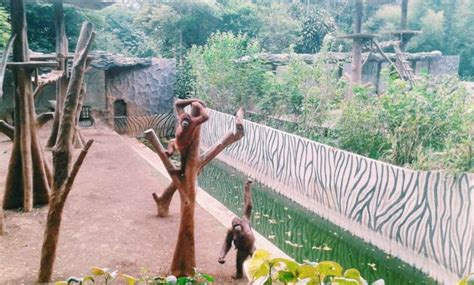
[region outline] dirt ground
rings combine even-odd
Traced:
[[[126,144],[122,138],[104,127],[87,129],[83,132],[87,138],[94,138],[95,142],[82,167],[66,204],[61,227],[61,233],[53,277],[55,281],[69,277],[87,274],[91,266],[107,267],[138,277],[141,272],[147,271],[149,275],[165,275],[168,271],[177,237],[179,221],[179,200],[176,196],[172,204],[169,218],[158,218],[151,193],[162,190],[167,183],[164,177],[141,158]],[[16,211],[5,211],[6,235],[0,237],[0,284],[30,284],[34,282],[37,275],[47,207],[43,207],[26,214]],[[235,250],[230,251],[226,264],[220,265],[217,260],[226,231],[225,227],[198,205],[196,211],[196,232],[197,264],[199,269],[217,278],[218,283],[229,283],[234,270]],[[0,197],[3,197],[4,186],[8,162],[12,145],[4,136],[0,136]],[[45,126],[41,132],[44,141],[49,127]],[[45,152],[50,163],[51,153]]]

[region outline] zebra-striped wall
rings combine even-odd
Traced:
[[[145,130],[150,129],[150,128],[154,129],[158,137],[170,137],[174,136],[174,132],[176,123],[176,119],[174,113],[165,113],[161,114],[149,115],[136,116],[132,116],[114,117],[114,128],[117,133],[121,134],[125,134],[131,136],[142,136]]]
[[[367,158],[245,120],[245,137],[237,143],[230,146],[220,155],[219,159],[271,187],[282,194],[382,249],[395,255],[432,276],[441,282],[450,284],[474,270],[472,261],[474,218],[472,214],[474,197],[473,174],[461,174],[454,176],[439,171],[414,171]],[[210,120],[202,127],[201,140],[203,147],[209,147],[234,127],[234,118],[229,115],[209,110]]]

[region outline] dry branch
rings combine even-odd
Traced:
[[[10,37],[10,38],[3,53],[2,59],[0,67],[0,100],[3,96],[3,87],[4,77],[7,65],[8,57],[11,51],[13,44],[14,41],[16,37],[16,34],[15,34]]]
[[[14,127],[10,125],[6,122],[4,120],[0,120],[0,132],[4,134],[12,140],[14,139]]]
[[[178,187],[181,183],[179,176],[177,175],[178,169],[174,166],[169,158],[166,154],[164,149],[162,145],[153,129],[149,129],[145,131],[145,136],[147,139],[151,144],[160,158],[164,165],[173,182]]]
[[[72,144],[75,131],[75,123],[78,104],[84,77],[87,56],[92,44],[94,36],[93,27],[91,23],[85,22],[82,27],[78,41],[74,58],[71,77],[67,89],[67,95],[59,124],[58,139],[55,147],[53,151],[53,167],[54,177],[52,194],[44,236],[40,266],[38,277],[38,283],[45,283],[51,281],[57,246],[59,237],[62,212],[68,195],[72,188],[73,182],[86,155],[93,142],[92,139],[88,142],[74,164],[71,172],[69,173],[73,147]]]
[[[37,127],[39,128],[41,127],[49,121],[54,118],[54,112],[47,112],[39,115],[37,115],[36,120]]]

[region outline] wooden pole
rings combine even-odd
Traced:
[[[31,211],[34,205],[40,205],[47,204],[49,199],[49,194],[50,180],[48,167],[43,157],[43,153],[38,138],[35,119],[36,115],[32,88],[31,73],[31,69],[19,66],[12,68],[15,88],[15,113],[14,118],[15,124],[14,139],[7,177],[3,203],[3,208],[10,209],[22,207],[24,211]],[[13,62],[28,62],[28,44],[26,26],[26,20],[23,0],[11,0],[10,5],[12,28],[12,34],[16,35],[13,47]]]
[[[53,181],[51,202],[49,208],[42,249],[40,267],[38,278],[38,283],[45,283],[50,282],[53,271],[59,237],[62,214],[66,200],[71,189],[75,178],[93,142],[91,139],[84,147],[81,153],[71,169],[70,170],[73,148],[73,139],[75,131],[75,124],[77,109],[86,67],[86,61],[94,36],[92,23],[85,22],[82,27],[79,39],[77,45],[73,62],[73,69],[68,87],[60,121],[57,142],[53,150]]]
[[[402,0],[401,5],[401,20],[400,27],[401,31],[400,38],[400,48],[403,52],[409,39],[405,36],[404,32],[406,32],[408,27],[407,23],[408,9],[408,0]]]
[[[362,39],[360,38],[354,37],[353,41],[352,52],[351,77],[351,87],[352,87],[360,82],[362,77]],[[355,0],[355,11],[354,30],[354,34],[360,34],[361,32],[362,24],[363,4],[362,0]],[[348,97],[352,97],[352,91],[351,89],[348,93]]]
[[[58,134],[60,113],[61,113],[66,94],[68,83],[67,66],[68,46],[68,42],[65,29],[64,11],[63,6],[62,0],[56,0],[53,4],[54,12],[54,16],[56,35],[56,54],[59,59],[59,66],[58,70],[62,70],[63,73],[56,83],[56,106],[55,113],[52,130],[49,138],[46,145],[47,148],[52,148],[56,143]]]

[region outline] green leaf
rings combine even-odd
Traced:
[[[287,269],[294,274],[296,274],[297,269],[299,266],[300,265],[296,262],[295,261],[283,258],[275,258],[271,260],[270,259],[270,264],[273,266],[279,263],[281,263],[285,264]]]
[[[177,280],[177,284],[180,285],[195,284],[195,282],[194,278],[188,277],[179,277]]]
[[[294,273],[290,271],[282,270],[283,271],[278,271],[278,277],[277,277],[279,281],[286,282],[284,283],[293,282],[297,280],[297,279]]]
[[[343,269],[341,265],[335,262],[329,261],[324,261],[317,264],[316,267],[317,270],[321,276],[321,279],[324,279],[325,276],[334,276],[338,277],[342,276],[342,271]]]
[[[269,260],[271,258],[271,254],[267,251],[261,249],[257,249],[254,253],[252,257],[253,258],[261,258],[259,259]]]
[[[318,272],[315,266],[314,266],[307,264],[302,264],[304,265],[300,265],[297,269],[297,275],[299,279],[314,278],[318,278],[319,280]]]
[[[138,279],[132,276],[125,274],[121,274],[122,278],[126,279],[127,285],[135,285],[138,280]]]
[[[93,266],[92,268],[91,266],[91,273],[96,276],[100,276],[106,274],[106,270],[105,270],[102,268]]]
[[[344,272],[344,277],[349,279],[360,280],[361,276],[360,272],[356,269],[352,268],[348,269]]]
[[[258,279],[262,277],[269,276],[270,272],[270,266],[267,262],[263,262],[253,276],[253,279]]]
[[[209,282],[214,282],[215,280],[215,278],[207,274],[203,273],[201,273],[201,277],[208,281]]]

